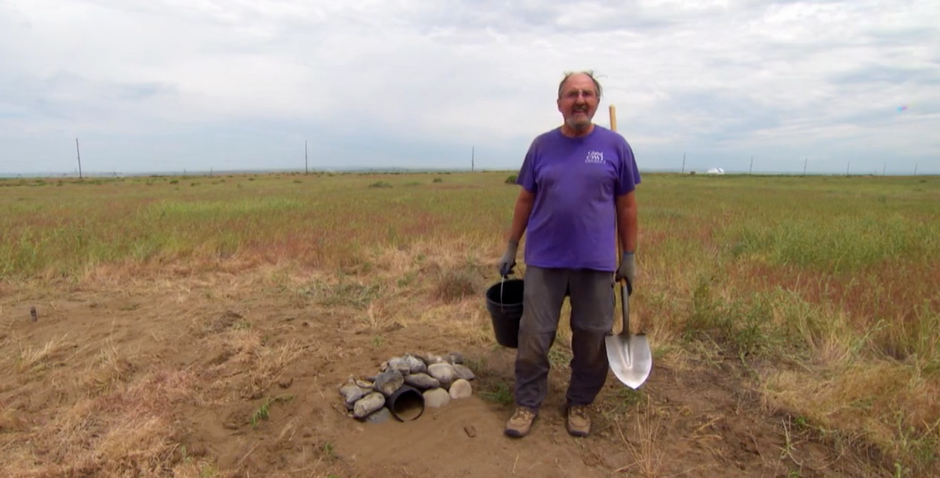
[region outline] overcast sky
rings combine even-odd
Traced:
[[[621,0],[572,1],[428,0],[0,0],[0,173],[76,171],[75,137],[80,141],[83,172],[128,173],[150,171],[303,168],[305,139],[311,167],[469,167],[473,147],[477,168],[517,169],[532,138],[562,122],[555,104],[557,84],[565,70],[595,69],[606,91],[594,121],[608,127],[608,105],[617,106],[619,130],[633,146],[641,170],[680,170],[686,153],[686,171],[720,167],[728,171],[748,171],[753,156],[753,172],[802,171],[806,159],[808,172],[871,172],[897,174],[940,172],[940,2],[934,0],[763,1]]]

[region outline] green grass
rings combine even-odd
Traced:
[[[936,339],[940,330],[940,177],[826,177],[726,176],[648,174],[638,191],[641,230],[634,313],[646,326],[663,361],[679,354],[721,353],[739,359],[763,391],[768,404],[790,413],[822,435],[876,446],[903,477],[936,471],[940,422],[940,355]],[[497,280],[494,264],[502,252],[518,188],[507,183],[507,172],[465,174],[298,174],[127,178],[58,181],[10,180],[0,182],[0,202],[7,208],[0,218],[0,275],[11,285],[80,281],[101,268],[158,272],[173,265],[208,271],[267,264],[325,271],[339,279],[333,290],[303,292],[327,304],[362,310],[388,290],[422,290],[445,302],[471,301],[487,278]],[[509,391],[497,385],[486,393],[491,401],[510,403]],[[376,270],[395,278],[388,284],[375,281]]]

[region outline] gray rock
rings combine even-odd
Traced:
[[[359,418],[364,418],[384,407],[385,403],[385,396],[378,392],[372,392],[355,403],[354,410],[354,417]]]
[[[410,374],[421,373],[427,373],[427,366],[424,361],[417,357],[410,354],[408,354],[403,357],[403,359],[408,366],[409,372]]]
[[[355,382],[358,387],[370,390],[373,388],[373,382],[364,380],[356,380]]]
[[[454,367],[455,373],[458,378],[470,381],[475,379],[475,376],[471,369],[463,365],[455,364]]]
[[[458,379],[451,384],[449,391],[449,395],[451,399],[456,399],[467,398],[472,395],[472,387],[469,381],[462,379]]]
[[[373,389],[378,392],[380,392],[386,396],[390,396],[404,384],[404,376],[396,369],[390,368],[379,375],[374,382]]]
[[[393,417],[392,413],[388,408],[383,406],[382,408],[366,417],[365,421],[369,423],[384,423],[392,419]]]
[[[409,362],[404,358],[398,357],[394,357],[388,360],[386,367],[383,371],[387,371],[391,369],[397,370],[402,376],[408,375],[411,371],[411,366]]]
[[[344,384],[340,389],[340,394],[344,397],[344,401],[347,407],[348,408],[370,392],[370,390],[359,387],[353,380]]]
[[[464,364],[464,359],[461,353],[456,352],[452,352],[447,354],[444,358],[445,361],[452,364]]]
[[[405,383],[419,389],[429,389],[441,387],[440,381],[425,373],[414,373],[405,377]]]
[[[447,361],[443,357],[433,354],[427,353],[419,357],[423,362],[429,367],[434,364],[440,363],[444,363]]]
[[[450,384],[456,379],[457,379],[453,364],[446,363],[436,363],[428,367],[428,373],[440,382],[442,387],[449,388]]]
[[[450,402],[451,398],[447,391],[441,388],[436,388],[423,392],[424,400],[424,404],[426,408],[437,408],[445,406]]]

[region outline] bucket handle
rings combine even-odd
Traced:
[[[505,312],[504,307],[504,303],[503,296],[504,298],[503,289],[505,280],[514,273],[511,269],[508,274],[501,274],[500,287],[500,296],[499,294],[500,310],[501,312]]]
[[[507,276],[502,274],[500,282],[500,312],[504,312],[503,288],[503,285]]]

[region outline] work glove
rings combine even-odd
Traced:
[[[506,277],[512,272],[512,268],[516,265],[516,260],[518,245],[518,241],[514,241],[510,240],[504,253],[498,263],[498,269],[501,276]]]
[[[630,252],[624,252],[615,276],[615,281],[626,280],[628,294],[632,294],[635,277],[635,266],[634,253]]]

